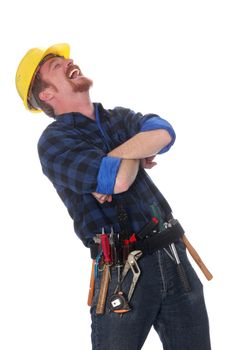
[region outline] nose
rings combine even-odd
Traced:
[[[66,64],[66,69],[69,65],[73,64],[73,59],[67,59],[65,60]]]

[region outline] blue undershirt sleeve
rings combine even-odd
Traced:
[[[159,154],[161,154],[167,152],[174,143],[176,138],[176,135],[174,130],[170,123],[163,119],[157,116],[156,117],[152,117],[143,122],[142,127],[141,125],[140,131],[149,131],[153,130],[164,129],[168,131],[172,139],[170,143],[161,150],[160,150]]]
[[[121,162],[121,158],[106,156],[107,157],[103,157],[100,166],[97,179],[97,185],[96,192],[103,194],[107,194],[110,195],[114,193],[114,189],[116,178],[119,168]]]

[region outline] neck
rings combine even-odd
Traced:
[[[74,112],[80,113],[90,118],[90,119],[95,120],[95,115],[94,106],[90,98],[89,93],[85,92],[77,94],[75,94],[75,99],[68,99],[64,102],[56,106],[55,110],[55,114],[59,116],[59,115],[67,113]]]

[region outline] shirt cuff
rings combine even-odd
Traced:
[[[151,118],[146,120],[142,125],[140,131],[149,131],[153,130],[164,129],[168,131],[172,139],[171,142],[159,151],[158,154],[161,154],[167,152],[174,143],[176,138],[176,135],[174,130],[170,123],[169,123],[165,120],[159,117],[153,117]]]
[[[102,159],[97,178],[97,185],[96,192],[103,194],[107,194],[109,195],[114,193],[114,189],[116,178],[121,161],[121,158],[107,156],[103,158]]]

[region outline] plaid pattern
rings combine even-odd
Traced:
[[[70,113],[61,115],[45,129],[38,142],[38,151],[43,171],[53,184],[74,222],[74,228],[76,233],[86,246],[89,246],[94,235],[101,232],[101,228],[105,227],[107,233],[112,225],[115,230],[119,229],[116,204],[122,203],[128,215],[133,232],[137,232],[149,221],[151,216],[150,207],[153,203],[159,206],[156,196],[156,188],[144,169],[140,168],[135,181],[127,192],[113,196],[113,202],[100,204],[90,193],[96,191],[98,174],[102,159],[110,150],[115,148],[139,132],[148,119],[159,117],[153,114],[143,115],[121,107],[117,107],[112,110],[105,110],[101,104],[95,104],[95,108],[98,108],[99,118],[98,123],[79,113]]]

